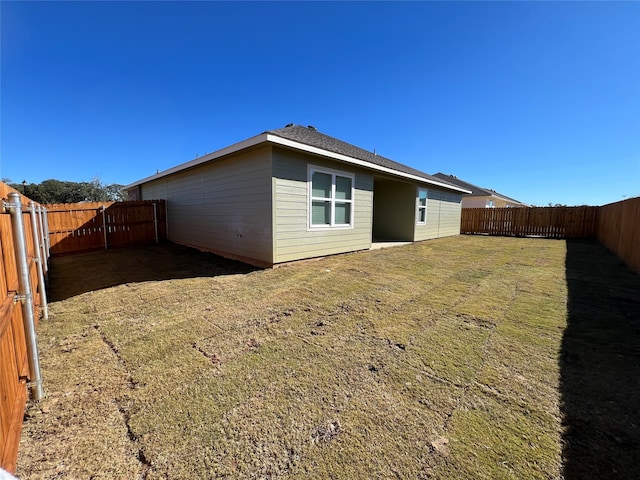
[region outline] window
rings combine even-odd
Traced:
[[[422,224],[422,225],[426,224],[427,199],[427,190],[423,189],[418,189],[417,204],[417,224]]]
[[[353,223],[353,187],[354,179],[353,175],[347,173],[329,170],[310,168],[309,173],[309,194],[310,204],[309,227],[316,228],[351,227]]]

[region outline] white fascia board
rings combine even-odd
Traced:
[[[162,178],[169,175],[194,167],[207,162],[239,151],[259,144],[267,141],[267,134],[261,134],[248,139],[195,159],[176,166],[132,183],[123,188],[127,189]]]
[[[265,142],[269,142],[337,160],[370,169],[413,180],[464,193],[472,193],[468,190],[415,175],[403,172],[352,157],[287,139],[267,133],[263,133],[241,142],[232,145],[153,175],[127,185],[124,189],[129,189],[199,165]]]
[[[439,182],[415,175],[403,172],[345,155],[328,151],[321,148],[312,146],[286,139],[276,136],[267,134],[267,140],[273,143],[293,148],[315,154],[335,159],[344,162],[379,171],[393,175],[430,184],[451,190],[455,190],[464,193],[472,193],[462,188]]]

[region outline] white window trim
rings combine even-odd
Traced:
[[[355,174],[339,170],[316,166],[312,165],[308,165],[307,172],[307,196],[308,200],[307,205],[307,227],[308,231],[336,230],[345,229],[353,229],[355,222],[355,211],[354,207],[355,203]],[[331,209],[331,225],[312,225],[312,204],[313,200],[330,200],[317,197],[314,198],[312,194],[312,175],[317,172],[327,174],[332,176]],[[336,201],[335,196],[336,180],[335,175],[351,179],[351,199],[347,200],[338,199],[338,203],[349,203],[351,206],[350,212],[351,214],[351,224],[335,224],[335,207]]]
[[[427,221],[427,216],[428,194],[428,190],[425,188],[419,187],[417,188],[416,203],[416,225],[426,225]],[[420,205],[420,192],[425,192],[426,199],[424,207]],[[420,212],[423,208],[425,213],[424,216],[424,221],[420,221]]]

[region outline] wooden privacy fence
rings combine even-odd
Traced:
[[[595,238],[618,256],[633,270],[640,274],[640,197],[600,206],[508,208],[484,208],[462,209],[461,226],[461,234],[482,234],[508,236],[536,236],[548,238]]]
[[[64,204],[53,204],[47,205],[49,233],[52,255],[160,242],[166,238],[166,205],[164,200],[149,201],[109,202]]]
[[[474,234],[483,234],[507,236],[538,236],[548,238],[570,238],[593,237],[595,232],[598,212],[599,207],[582,206],[580,207],[542,207],[520,208],[482,208],[462,209],[461,228],[461,233]]]
[[[27,385],[31,388],[32,397],[38,401],[42,396],[42,391],[35,333],[40,312],[46,316],[46,295],[44,283],[48,259],[44,209],[1,182],[0,195],[2,202],[0,213],[0,291],[2,295],[0,307],[0,466],[11,473],[15,471],[20,434],[27,396]]]
[[[40,400],[43,394],[35,332],[40,314],[47,318],[46,290],[45,285],[49,253],[66,253],[121,246],[158,242],[166,238],[166,210],[164,201],[154,201],[66,204],[50,205],[48,209],[31,201],[0,181],[0,195],[2,202],[0,213],[0,352],[0,467],[10,472],[15,472],[20,435],[29,386],[33,400]]]
[[[604,245],[626,263],[631,269],[640,274],[640,197],[637,197],[599,207],[598,223],[596,233],[597,240]]]

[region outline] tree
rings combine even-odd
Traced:
[[[117,201],[123,201],[125,198],[124,186],[119,184],[105,185],[97,178],[89,182],[80,182],[62,181],[54,179],[45,180],[39,184],[18,184],[7,182],[10,186],[36,202],[43,204],[60,203],[77,203],[85,201],[90,202]]]
[[[124,186],[119,184],[111,184],[104,187],[105,192],[109,201],[124,201],[127,199],[127,195],[124,189]]]

